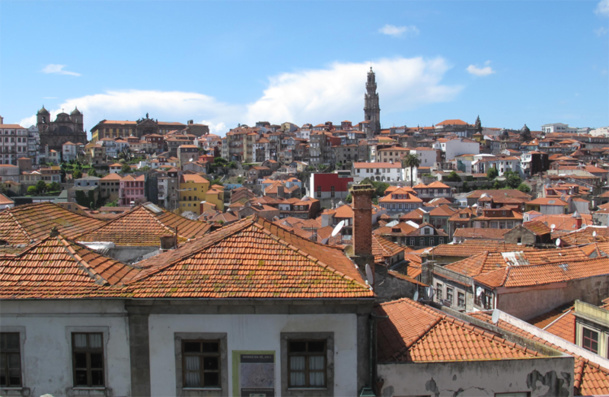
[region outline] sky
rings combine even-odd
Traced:
[[[7,124],[35,125],[35,114],[43,105],[52,115],[77,108],[83,113],[86,131],[104,119],[134,121],[147,115],[160,121],[207,123],[212,132],[221,135],[240,124],[252,125],[258,121],[295,124],[351,121],[362,122],[366,76],[371,66],[376,74],[383,129],[395,126],[430,126],[447,119],[459,119],[473,124],[478,115],[484,127],[521,129],[525,123],[533,130],[540,130],[542,124],[560,122],[574,127],[609,127],[609,0],[409,1],[358,0],[210,1],[85,0],[57,1],[0,0],[0,114]]]

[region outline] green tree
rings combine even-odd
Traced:
[[[36,190],[36,194],[44,194],[47,190],[47,185],[43,180],[39,180],[35,186]]]
[[[531,189],[526,183],[522,182],[517,188],[518,190],[525,193],[529,193],[531,190]]]
[[[126,163],[122,165],[121,170],[122,173],[130,173],[132,170],[129,164]]]
[[[458,182],[462,181],[461,177],[454,171],[452,171],[446,176],[442,178],[446,181],[453,182]]]
[[[410,185],[412,188],[413,184],[413,170],[414,168],[419,166],[420,164],[420,160],[416,155],[412,154],[407,154],[402,160],[402,167],[405,168],[409,168],[410,170]]]
[[[514,189],[515,189],[523,182],[519,175],[517,173],[507,170],[504,174],[505,179],[506,177],[506,183],[507,187]]]
[[[495,179],[498,175],[498,170],[494,167],[487,169],[487,178],[491,180]]]
[[[48,185],[48,191],[55,192],[61,191],[61,185],[57,182],[53,182]]]
[[[73,179],[78,179],[82,177],[82,172],[79,170],[75,170],[72,174]]]
[[[27,189],[27,194],[31,196],[37,194],[37,191],[36,186],[29,186]]]

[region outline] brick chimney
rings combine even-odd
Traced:
[[[374,258],[372,254],[372,197],[374,190],[371,185],[356,185],[351,188],[351,193],[353,200],[353,238],[352,236],[354,257],[351,258],[358,266],[361,272],[366,275],[366,266],[368,264],[373,275],[375,274]],[[368,280],[371,286],[374,288],[374,280]]]

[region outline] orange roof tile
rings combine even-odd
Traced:
[[[442,362],[496,360],[543,357],[540,353],[508,341],[499,337],[495,334],[453,317],[432,308],[406,298],[382,304],[375,310],[379,316],[388,316],[378,320],[378,362]]]
[[[0,211],[0,240],[4,240],[11,245],[29,244],[34,241],[38,241],[47,236],[53,227],[57,227],[60,233],[67,238],[73,238],[78,235],[94,230],[105,224],[105,222],[94,218],[78,214],[63,208],[58,205],[48,202],[32,204],[18,206]]]
[[[543,344],[570,355],[575,358],[573,387],[575,395],[605,395],[609,394],[609,369],[600,366],[584,358],[573,352],[555,345],[538,336],[532,334],[506,322],[500,319],[496,325],[500,328],[507,331]],[[468,315],[491,324],[491,315],[488,313],[479,311]]]
[[[327,299],[336,298],[372,298],[373,294],[367,286],[352,261],[343,254],[342,250],[318,244],[297,236],[266,220],[247,218],[221,228],[202,238],[192,241],[177,249],[159,255],[139,263],[145,270],[128,284],[127,290],[136,298],[182,297],[187,298],[309,298]]]
[[[90,242],[97,241],[110,241],[123,246],[160,246],[160,237],[175,234],[177,228],[178,242],[184,242],[189,239],[202,236],[209,231],[211,226],[206,223],[187,219],[150,204],[143,204],[135,207],[129,211],[122,214],[105,225],[93,231],[78,236],[78,240]]]
[[[121,285],[124,280],[133,276],[139,269],[105,257],[83,246],[73,243],[61,236],[46,238],[17,255],[10,255],[0,256],[0,299],[52,299],[94,297],[117,297],[122,295],[121,288],[111,286]]]

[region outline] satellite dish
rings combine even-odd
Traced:
[[[367,280],[370,284],[371,286],[373,283],[373,279],[374,275],[373,275],[371,267],[370,268],[369,264],[366,264],[365,269],[366,276]]]
[[[593,231],[592,236],[595,238],[597,236],[597,232],[595,231]]]
[[[559,247],[561,243],[561,242],[560,238],[557,238],[556,241],[556,246]]]
[[[342,229],[343,228],[345,224],[345,220],[342,220],[335,226],[331,234],[332,237],[336,236]]]
[[[418,301],[419,296],[419,292],[417,291],[415,291],[413,298],[413,299],[415,302]]]
[[[555,224],[551,224],[550,228],[551,226],[551,231],[555,231],[554,230],[556,226]]]
[[[496,309],[494,309],[492,315],[492,322],[496,325],[499,320],[499,311]]]

